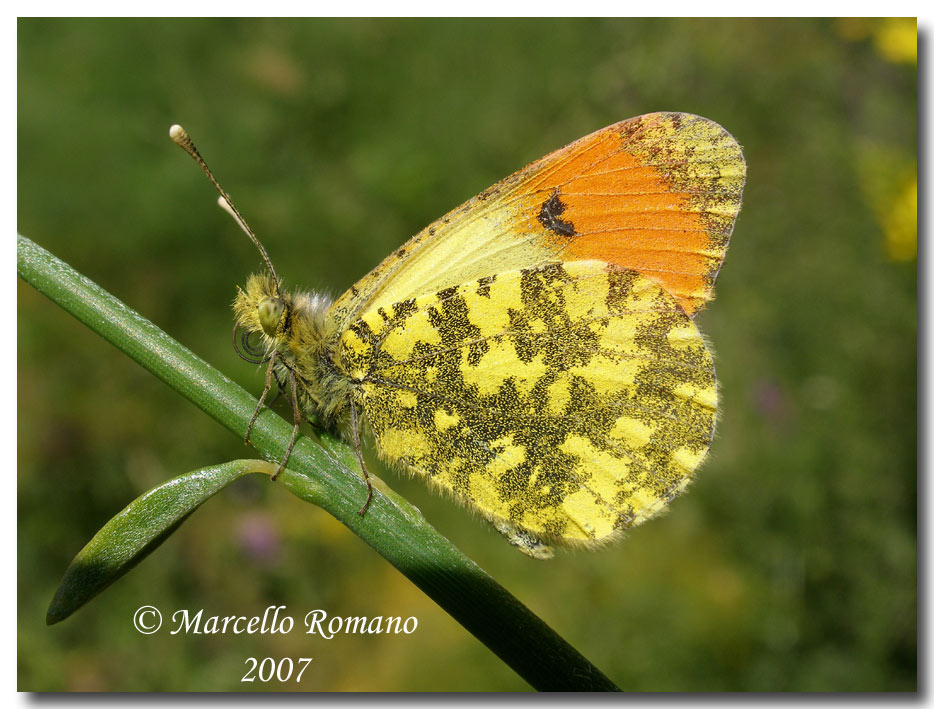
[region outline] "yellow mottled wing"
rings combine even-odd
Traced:
[[[717,395],[712,359],[690,316],[657,282],[630,269],[621,269],[599,261],[578,261],[503,272],[433,293],[368,310],[344,331],[336,364],[355,384],[355,400],[363,410],[382,457],[428,479],[499,526],[519,530],[536,539],[572,545],[594,545],[656,514],[683,489],[707,451],[713,433]]]
[[[658,281],[691,315],[712,297],[713,286],[739,209],[745,178],[745,162],[739,144],[720,125],[708,119],[684,113],[654,113],[613,124],[552,153],[491,187],[424,229],[387,258],[336,302],[329,317],[342,329],[365,311],[475,280],[487,274],[534,267],[556,261],[599,260],[639,272]]]

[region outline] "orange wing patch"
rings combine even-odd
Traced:
[[[685,113],[654,113],[613,124],[552,153],[509,176],[429,225],[389,256],[336,302],[330,315],[345,327],[367,308],[397,302],[502,272],[558,262],[597,260],[638,271],[659,283],[691,316],[713,297],[713,288],[740,205],[745,178],[745,161],[736,140],[714,121]]]
[[[652,114],[618,123],[579,140],[524,169],[529,179],[517,187],[527,220],[525,231],[544,231],[556,258],[564,261],[597,259],[636,270],[658,280],[691,315],[713,297],[713,287],[740,205],[745,178],[745,164],[740,147],[732,137],[715,122],[687,114]]]

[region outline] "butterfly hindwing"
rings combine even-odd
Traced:
[[[370,309],[344,331],[337,365],[357,384],[356,395],[383,458],[427,479],[498,525],[508,525],[539,539],[591,546],[654,515],[684,487],[709,446],[714,424],[716,389],[712,360],[695,325],[675,299],[649,277],[599,261],[580,261],[502,272],[416,298]]]

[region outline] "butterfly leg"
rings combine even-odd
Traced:
[[[264,405],[265,400],[271,388],[272,379],[275,374],[274,369],[278,353],[274,351],[270,358],[265,380],[265,385],[257,406],[252,416],[248,426],[244,441],[248,446],[250,443],[250,439],[254,424]]]
[[[272,408],[278,400],[285,388],[285,383],[280,380],[278,373],[273,370],[273,376],[276,382],[277,390],[271,401],[270,400],[267,406],[270,408]]]
[[[293,412],[293,428],[290,440],[284,457],[281,462],[277,471],[271,478],[272,482],[276,480],[285,467],[293,449],[299,430],[302,419],[301,411],[298,403],[296,382],[294,370],[290,368],[288,381]]]
[[[363,457],[359,431],[359,426],[355,404],[351,398],[351,421],[352,425],[353,441],[357,457],[362,469],[364,480],[368,488],[368,495],[365,504],[358,513],[361,517],[365,515],[373,497],[373,489]]]

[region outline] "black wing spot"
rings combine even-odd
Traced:
[[[559,192],[556,187],[554,192],[543,204],[539,214],[538,219],[545,228],[561,236],[571,237],[576,234],[574,226],[571,222],[564,220],[560,218],[566,209],[566,204],[561,201],[559,196]]]

